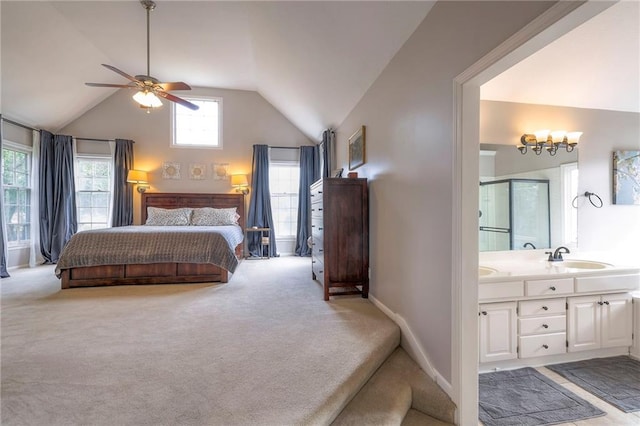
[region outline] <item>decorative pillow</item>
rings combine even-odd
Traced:
[[[190,224],[190,220],[192,213],[192,209],[190,208],[166,209],[154,207],[147,207],[147,219],[145,225],[164,226],[185,226]]]
[[[191,219],[191,225],[200,226],[212,226],[233,225],[237,225],[239,216],[235,207],[231,208],[215,208],[206,207],[202,208],[197,208],[193,209],[193,213]]]

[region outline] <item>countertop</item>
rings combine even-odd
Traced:
[[[543,253],[551,249],[529,250],[494,252],[481,252],[479,259],[479,266],[492,269],[491,273],[479,277],[479,283],[500,282],[518,280],[589,276],[639,274],[639,284],[640,282],[640,257],[637,253],[632,256],[617,253],[573,250],[568,254],[562,254],[565,261],[585,260],[606,263],[607,267],[600,269],[571,268],[564,265],[564,261],[548,262],[548,254]]]

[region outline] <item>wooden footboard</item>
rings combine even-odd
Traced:
[[[61,271],[61,285],[62,289],[77,287],[120,285],[156,284],[171,284],[217,282],[226,283],[229,278],[229,271],[212,264],[170,263],[157,264],[106,265],[105,266],[83,267],[66,269]]]

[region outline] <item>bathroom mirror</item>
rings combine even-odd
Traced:
[[[577,231],[577,211],[571,206],[572,194],[577,193],[577,149],[570,153],[560,150],[553,157],[545,151],[538,155],[530,151],[524,155],[519,152],[514,145],[480,144],[480,204],[479,208],[480,238],[480,251],[540,249],[575,243]]]

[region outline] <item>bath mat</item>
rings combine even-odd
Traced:
[[[546,366],[549,369],[561,375],[577,385],[601,399],[627,413],[636,411],[640,411],[640,362],[625,356],[615,356],[617,357],[600,358]]]
[[[607,414],[532,368],[522,368],[522,369],[481,374],[479,378],[479,418],[485,426],[500,426],[515,425],[528,426],[551,425],[591,418]]]

